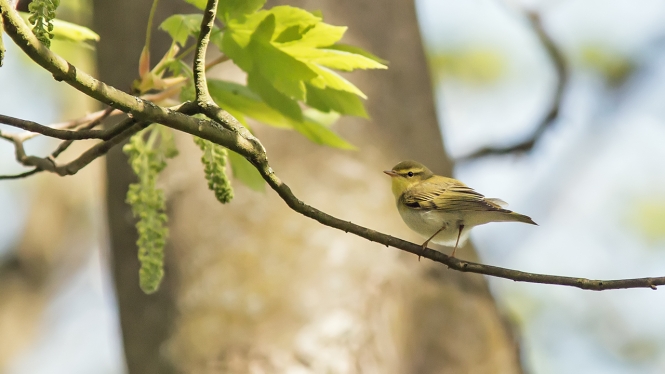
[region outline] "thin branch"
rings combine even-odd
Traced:
[[[108,139],[93,146],[71,162],[62,165],[58,164],[52,156],[45,158],[26,155],[23,142],[19,140],[15,140],[16,156],[17,161],[26,166],[34,166],[36,169],[55,173],[61,176],[73,175],[99,157],[105,155],[109,150],[134,134],[148,126],[151,122],[137,122],[132,119],[126,119],[123,123],[123,131]],[[60,146],[54,153],[59,152]]]
[[[36,168],[29,171],[23,173],[12,175],[0,175],[0,180],[12,180],[25,178],[33,175],[38,173],[42,171],[41,169]]]
[[[455,161],[462,162],[493,155],[502,155],[527,152],[533,149],[535,145],[542,137],[546,131],[554,122],[559,115],[563,94],[569,78],[569,71],[563,54],[558,48],[554,42],[547,34],[537,13],[529,13],[528,16],[533,29],[536,33],[540,41],[554,65],[557,76],[557,87],[550,108],[542,120],[531,135],[526,139],[516,144],[502,147],[495,147],[491,146],[482,148],[468,155],[459,158]]]
[[[589,290],[603,290],[627,288],[655,288],[659,285],[665,285],[665,277],[607,280],[597,280],[530,273],[469,262],[450,257],[440,252],[428,248],[424,250],[418,245],[334,217],[304,203],[293,194],[288,186],[277,177],[269,164],[265,150],[258,139],[229,114],[210,102],[202,106],[198,103],[186,103],[175,109],[164,108],[125,93],[103,83],[82,72],[39,44],[8,4],[8,0],[0,0],[0,10],[7,26],[6,31],[19,46],[35,61],[54,74],[57,79],[62,79],[80,91],[125,112],[129,112],[140,121],[111,139],[98,144],[83,154],[69,165],[57,166],[53,163],[52,169],[63,176],[75,172],[151,122],[156,122],[205,139],[228,148],[242,155],[255,166],[271,187],[292,209],[327,226],[341,230],[387,246],[391,246],[438,262],[458,271],[482,274],[524,282],[569,286]],[[196,118],[190,115],[202,113],[215,121]],[[17,149],[17,156],[25,156]],[[215,2],[210,0],[208,5]]]
[[[217,65],[230,60],[230,58],[226,55],[223,54],[209,62],[205,65],[206,70],[208,70]]]
[[[665,277],[657,277],[611,280],[601,280],[531,273],[465,261],[444,254],[438,251],[427,248],[424,251],[420,245],[409,242],[336,218],[306,204],[300,200],[291,192],[290,188],[277,177],[267,163],[256,165],[263,177],[287,204],[292,209],[327,226],[357,235],[371,241],[403,250],[446,265],[450,268],[458,271],[482,274],[522,282],[569,286],[587,290],[603,290],[633,288],[650,288],[655,290],[657,285],[665,285]]]
[[[205,74],[206,67],[205,66],[206,53],[213,27],[217,10],[218,0],[208,0],[204,13],[196,46],[196,55],[194,61],[194,76],[196,95],[196,101],[199,103],[210,103],[212,100],[208,91],[207,82]]]
[[[9,4],[8,0],[0,0],[0,12],[2,16],[6,32],[23,52],[39,65],[51,73],[56,80],[65,82],[79,91],[97,100],[132,116],[139,121],[149,121],[159,123],[186,132],[194,131],[204,124],[211,122],[182,114],[172,109],[159,106],[151,102],[126,93],[112,86],[98,80],[74,66],[58,55],[41,44],[18,14]],[[252,146],[243,140],[234,141],[235,135],[229,132],[221,132],[216,135],[231,143],[236,142],[240,148],[248,149]],[[243,126],[236,121],[228,126]]]
[[[41,134],[50,137],[65,140],[75,140],[96,139],[107,140],[113,137],[118,130],[114,127],[102,130],[87,129],[71,130],[64,130],[53,127],[47,126],[31,121],[21,119],[0,114],[0,123],[26,130],[30,133],[24,134],[12,134],[22,140],[27,140],[35,136],[35,134]],[[68,126],[77,126],[81,124],[76,119],[75,121],[64,123]],[[99,122],[93,121],[96,126]],[[103,112],[99,118],[104,117]]]
[[[101,122],[109,116],[115,109],[109,107],[105,110],[103,115],[91,122],[81,128],[81,130],[86,130],[91,129],[101,124]],[[50,158],[55,159],[69,147],[75,141],[71,140],[64,141],[51,153]],[[133,124],[133,121],[126,120],[112,127],[116,130],[111,136],[121,132],[125,129]]]

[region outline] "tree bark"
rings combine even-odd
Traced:
[[[271,191],[258,195],[234,181],[236,198],[223,207],[206,188],[199,160],[200,154],[188,135],[180,134],[177,139],[181,155],[170,163],[163,178],[169,200],[171,238],[168,249],[165,283],[156,295],[144,296],[138,286],[134,224],[124,198],[131,173],[118,148],[108,158],[108,203],[113,259],[125,348],[130,373],[183,372],[211,373],[282,372],[293,370],[316,373],[521,373],[517,346],[509,328],[497,310],[482,276],[459,273],[326,227],[293,212]],[[355,73],[350,77],[367,95],[371,121],[346,117],[334,128],[360,148],[356,153],[315,146],[297,134],[257,125],[253,129],[265,145],[273,167],[301,199],[333,215],[414,241],[421,240],[401,223],[390,192],[389,180],[380,172],[407,158],[421,161],[438,173],[449,175],[453,166],[445,154],[437,122],[428,70],[411,1],[375,2],[365,0],[288,1],[309,10],[322,9],[328,23],[350,26],[344,42],[361,46],[390,61],[389,70]],[[101,79],[126,88],[135,77],[150,2],[96,0],[95,28],[101,35],[99,66]],[[211,73],[230,79],[243,79],[234,67],[223,66]],[[474,257],[471,246],[466,246],[459,256]]]
[[[145,295],[139,287],[135,221],[125,199],[129,184],[136,180],[120,145],[112,149],[106,157],[106,169],[107,185],[106,198],[110,245],[110,256],[122,331],[125,356],[129,373],[154,374],[173,373],[177,370],[163,350],[171,330],[175,313],[174,289],[176,281],[167,254],[166,275],[159,291],[151,295]],[[120,0],[94,0],[93,29],[100,34],[101,39],[97,46],[98,60],[98,75],[101,80],[121,89],[130,90],[132,81],[138,77],[138,60],[145,41],[146,25],[152,1]],[[161,0],[155,18],[151,50],[153,64],[157,62],[171,42],[166,35],[156,30],[161,21],[171,14],[193,11],[181,0]]]

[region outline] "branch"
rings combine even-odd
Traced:
[[[19,128],[28,131],[28,133],[22,134],[14,134],[12,135],[23,140],[27,140],[39,134],[54,138],[65,140],[75,140],[96,139],[107,140],[112,137],[117,130],[113,127],[103,130],[93,130],[89,128],[97,126],[104,118],[106,118],[111,111],[105,110],[75,120],[51,126],[45,126],[35,122],[12,117],[0,114],[0,123]],[[74,127],[88,122],[94,124],[95,125],[74,131],[60,129]],[[91,122],[90,121],[91,115],[93,117]]]
[[[239,148],[231,150],[241,153],[252,148],[252,144],[243,138],[235,139],[238,133],[250,133],[237,121],[233,121],[224,125],[233,132],[211,130],[210,127],[217,127],[209,121],[191,117],[171,109],[158,106],[151,102],[126,93],[100,81],[80,70],[41,44],[18,14],[9,4],[8,0],[0,0],[0,12],[3,18],[5,31],[19,47],[34,61],[52,74],[54,79],[65,82],[79,91],[101,102],[128,114],[139,121],[147,121],[156,122],[184,132],[193,133],[216,133],[219,140],[223,138],[226,143],[234,144]]]
[[[423,250],[420,245],[402,240],[334,217],[304,203],[293,194],[288,186],[277,177],[268,162],[266,152],[259,140],[229,114],[211,102],[200,105],[196,103],[186,103],[175,109],[165,108],[125,93],[105,84],[78,70],[64,60],[47,49],[42,47],[9,6],[7,0],[0,0],[0,10],[7,26],[6,31],[19,46],[36,62],[80,91],[90,96],[132,115],[138,122],[111,139],[96,145],[64,169],[68,172],[78,170],[97,157],[105,153],[112,147],[150,123],[156,122],[205,139],[232,150],[242,155],[255,166],[262,176],[291,209],[323,224],[364,238],[371,241],[403,250],[446,265],[454,270],[488,275],[523,282],[569,286],[589,290],[603,290],[629,288],[655,288],[659,285],[665,285],[665,277],[610,280],[597,280],[530,273],[464,261],[450,257],[438,251],[427,248]],[[193,114],[204,114],[215,121],[192,117]],[[56,172],[64,168],[53,166]],[[209,5],[215,1],[209,0]]]
[[[45,158],[26,155],[22,140],[15,140],[14,143],[16,150],[16,159],[25,166],[34,166],[36,170],[53,172],[61,176],[73,175],[99,157],[105,155],[109,150],[134,134],[148,126],[150,122],[137,122],[132,118],[124,120],[121,124],[124,130],[109,139],[95,145],[83,153],[76,159],[68,163],[62,165],[58,164],[52,156]],[[61,146],[53,153],[57,155],[61,152]]]
[[[206,53],[212,31],[217,10],[218,0],[208,0],[204,13],[196,46],[196,55],[194,61],[194,76],[196,95],[196,101],[199,103],[210,103],[212,100],[207,87],[207,82],[205,74],[206,67],[205,65]]]
[[[549,110],[546,115],[531,135],[526,139],[516,144],[503,147],[484,147],[468,155],[460,157],[455,161],[462,162],[493,155],[503,155],[517,153],[522,153],[530,151],[541,138],[545,132],[554,122],[559,114],[563,94],[569,78],[569,74],[565,58],[554,42],[546,33],[539,17],[536,13],[529,13],[528,16],[532,26],[542,44],[553,63],[556,70],[557,78],[557,85],[554,97]]]
[[[29,171],[23,173],[12,175],[0,175],[0,180],[12,180],[25,178],[33,175],[42,171],[41,169],[36,168]]]

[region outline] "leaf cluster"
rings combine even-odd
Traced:
[[[362,99],[367,98],[362,91],[334,70],[349,71],[360,69],[386,69],[384,61],[359,48],[339,43],[347,28],[325,24],[321,15],[290,6],[280,6],[267,10],[261,8],[265,1],[260,0],[244,1],[223,1],[219,2],[218,15],[225,24],[214,26],[210,43],[247,73],[246,85],[215,79],[208,80],[210,94],[215,102],[246,126],[248,118],[275,127],[295,130],[316,143],[344,149],[354,149],[351,145],[331,130],[330,126],[341,115],[367,117]],[[188,41],[197,38],[202,18],[201,14],[178,14],[168,18],[159,26],[172,37],[174,45],[185,47]],[[176,58],[166,64],[174,75],[191,75],[190,69]],[[191,82],[182,88],[180,100],[192,100],[194,92]],[[202,10],[206,0],[185,0]]]
[[[340,43],[347,28],[324,23],[322,14],[288,6],[262,9],[266,0],[220,0],[217,11],[217,23],[213,25],[209,47],[221,55],[214,64],[230,60],[247,74],[244,84],[217,79],[207,79],[209,93],[214,102],[248,128],[252,121],[283,129],[294,130],[315,143],[342,149],[355,148],[331,129],[332,124],[343,115],[367,117],[363,101],[365,94],[340,74],[359,69],[386,69],[385,61],[359,48]],[[168,234],[164,192],[157,187],[158,174],[165,168],[167,159],[177,154],[171,131],[165,127],[154,124],[133,136],[123,149],[139,182],[129,185],[127,200],[137,221],[140,268],[140,286],[147,293],[156,292],[163,275],[164,248]],[[188,59],[195,50],[204,14],[175,14],[163,21],[159,27],[172,37],[172,46],[153,67],[150,62],[150,30],[158,0],[154,0],[147,28],[146,41],[139,62],[139,76],[132,88],[141,95],[152,95],[151,101],[173,105],[195,99],[193,72]],[[233,190],[225,169],[229,163],[234,177],[254,190],[263,191],[266,183],[257,169],[244,157],[210,141],[194,138],[203,153],[201,158],[208,186],[220,202],[227,203],[233,198]],[[34,25],[33,32],[47,46],[53,37],[76,42],[98,40],[99,36],[89,29],[54,19],[59,0],[34,0],[30,6],[31,15],[23,14]],[[202,10],[207,6],[208,0],[183,0]]]

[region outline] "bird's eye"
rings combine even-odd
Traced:
[[[409,177],[413,177],[414,175],[414,173],[410,171],[407,173],[408,178]]]

